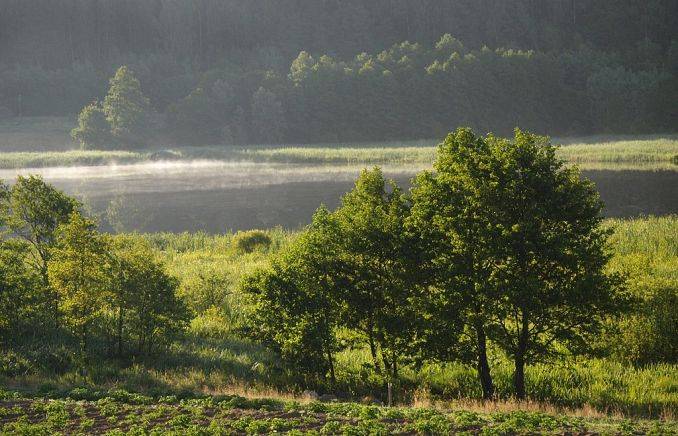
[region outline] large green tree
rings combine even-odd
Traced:
[[[472,188],[466,183],[466,173],[460,171],[454,161],[458,153],[466,153],[468,168],[473,160],[481,160],[484,141],[477,139],[469,129],[461,129],[449,135],[439,147],[437,158],[434,164],[435,172],[424,171],[416,177],[412,190],[412,211],[408,223],[409,230],[417,235],[426,259],[422,266],[431,281],[426,297],[428,312],[433,327],[425,332],[426,345],[424,354],[443,360],[474,360],[485,399],[493,397],[495,390],[490,370],[488,355],[488,330],[490,321],[496,309],[498,298],[496,289],[489,285],[492,274],[490,244],[486,241],[491,235],[492,224],[481,219],[472,200]],[[456,150],[456,144],[465,144],[468,150]],[[460,341],[466,345],[460,348]],[[483,165],[477,161],[476,166]]]
[[[469,319],[474,320],[481,314],[482,327],[515,362],[514,387],[517,398],[526,397],[524,365],[546,358],[563,349],[576,354],[592,348],[591,336],[600,330],[606,317],[618,314],[627,304],[620,276],[604,272],[609,256],[606,246],[608,231],[601,228],[601,203],[592,183],[581,178],[576,168],[566,167],[555,155],[555,148],[544,138],[517,130],[512,140],[491,136],[477,137],[468,129],[460,129],[448,136],[439,149],[435,175],[428,176],[433,188],[414,196],[415,206],[418,199],[426,205],[437,202],[436,209],[429,217],[438,228],[447,248],[436,252],[436,261],[450,266],[449,276],[458,276],[463,284],[459,289],[461,300],[470,305]]]
[[[336,223],[327,209],[321,207],[314,215],[312,224],[278,257],[273,260],[269,268],[258,270],[244,277],[239,288],[248,296],[252,303],[247,327],[251,335],[263,341],[279,353],[285,360],[296,368],[323,377],[329,375],[331,383],[335,384],[335,353],[342,348],[335,331],[340,327],[340,307],[335,297],[337,290],[343,288],[342,283],[337,283],[338,271],[347,272],[346,263],[336,254]]]

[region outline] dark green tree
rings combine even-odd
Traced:
[[[329,376],[332,383],[336,383],[334,354],[342,348],[335,334],[340,325],[340,308],[334,295],[343,285],[336,280],[338,270],[346,271],[346,267],[336,255],[335,242],[336,224],[328,211],[321,207],[314,215],[312,224],[301,234],[283,254],[273,260],[270,268],[259,270],[244,277],[239,287],[252,302],[247,328],[250,334],[270,346],[281,355],[286,362],[296,369],[302,368],[305,372],[323,377]]]
[[[110,305],[115,318],[115,338],[118,356],[124,353],[125,338],[138,354],[150,354],[171,342],[185,331],[190,316],[186,303],[177,296],[179,281],[167,273],[163,264],[147,243],[118,237],[113,243],[111,275],[112,284],[110,296]]]
[[[397,379],[399,361],[411,355],[416,337],[418,315],[417,310],[418,292],[416,268],[416,245],[412,244],[403,226],[410,209],[401,191],[393,181],[385,179],[380,168],[362,171],[353,189],[342,198],[341,205],[334,214],[339,227],[337,239],[340,256],[350,262],[350,274],[336,281],[346,284],[344,288],[337,288],[335,298],[341,302],[344,309],[344,325],[348,328],[359,331],[367,340],[375,368],[378,372],[380,368],[378,357],[380,353],[389,378]],[[342,270],[335,270],[336,275],[342,274]]]
[[[256,142],[268,144],[281,143],[284,137],[286,126],[282,105],[278,98],[273,92],[261,87],[252,95],[252,105],[251,118],[253,139]]]
[[[590,351],[593,345],[592,337],[600,331],[606,319],[623,311],[627,303],[620,276],[604,272],[610,256],[605,243],[610,232],[601,228],[601,203],[592,182],[581,179],[577,168],[567,168],[555,155],[555,148],[544,138],[517,130],[512,140],[493,137],[476,137],[469,129],[461,129],[448,136],[439,151],[435,177],[445,183],[445,191],[458,192],[458,206],[447,204],[455,213],[434,215],[434,221],[458,220],[457,211],[474,222],[474,226],[461,226],[452,233],[453,247],[466,246],[465,252],[474,253],[468,266],[475,287],[464,289],[462,294],[474,293],[473,302],[479,289],[486,289],[481,295],[491,296],[494,304],[482,306],[485,326],[495,343],[513,359],[515,364],[514,385],[516,397],[525,398],[524,365],[548,358],[562,349],[575,354]],[[470,234],[467,229],[478,229]]]
[[[78,126],[71,131],[71,135],[74,140],[78,141],[83,149],[104,149],[110,147],[112,142],[111,127],[104,111],[99,102],[94,102],[83,108],[78,117]]]
[[[485,399],[492,398],[495,390],[490,370],[488,355],[488,331],[490,322],[497,309],[498,296],[496,289],[489,285],[492,274],[488,239],[493,225],[482,220],[473,201],[468,179],[471,172],[481,171],[484,142],[474,136],[469,129],[460,129],[448,136],[438,149],[438,154],[434,166],[435,172],[424,171],[416,177],[412,191],[412,212],[407,224],[410,231],[418,235],[425,261],[422,265],[424,276],[428,276],[430,281],[426,296],[427,318],[431,320],[431,326],[423,332],[425,341],[424,354],[440,360],[474,360]],[[455,160],[467,156],[466,166],[458,165]]]
[[[9,339],[19,337],[23,332],[37,329],[35,316],[39,313],[40,307],[43,302],[40,295],[37,291],[40,282],[40,278],[35,271],[28,266],[25,259],[28,254],[28,246],[16,240],[0,241],[0,342],[6,343]]]

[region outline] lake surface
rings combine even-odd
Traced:
[[[12,170],[0,170],[0,179],[11,181],[19,174],[40,174],[49,182],[83,201],[89,210],[100,217],[103,228],[107,230],[152,232],[159,231],[181,232],[202,230],[211,233],[281,226],[288,229],[296,229],[308,223],[314,210],[322,203],[331,208],[336,208],[342,195],[350,189],[360,170],[359,166],[344,166],[236,163],[205,161],[189,162],[160,162],[114,166],[47,168]],[[657,215],[678,213],[678,171],[619,171],[598,170],[584,172],[585,176],[595,182],[606,206],[604,215],[612,217],[629,217],[647,214]],[[419,168],[383,166],[384,172],[404,187],[409,187],[409,182]]]

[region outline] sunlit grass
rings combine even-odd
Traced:
[[[147,153],[124,151],[77,150],[70,150],[59,152],[55,151],[35,152],[14,152],[0,153],[0,168],[8,169],[31,168],[53,167],[58,166],[92,166],[116,164],[123,164],[139,162],[147,159]]]

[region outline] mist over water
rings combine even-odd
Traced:
[[[279,226],[290,229],[296,229],[308,223],[312,214],[321,203],[333,209],[339,204],[340,197],[351,188],[355,179],[364,165],[333,165],[277,164],[197,160],[180,162],[172,161],[120,165],[14,169],[0,171],[0,179],[11,182],[18,175],[38,174],[59,188],[80,199],[91,212],[99,216],[103,229],[118,231],[204,231],[212,233]],[[603,171],[584,171],[584,175],[595,182],[606,205],[605,216],[626,217],[650,214],[678,213],[678,171]],[[394,179],[404,188],[409,188],[411,179],[423,166],[388,166],[381,166],[387,176]]]

